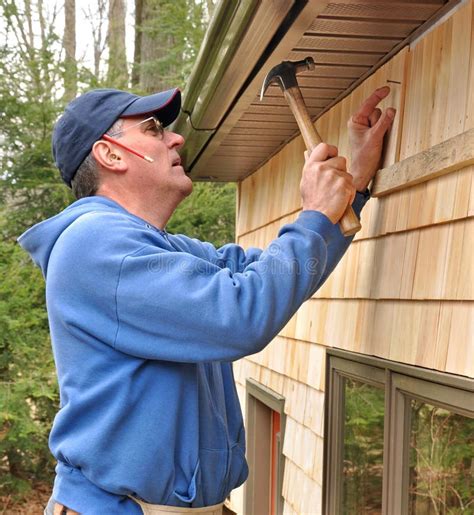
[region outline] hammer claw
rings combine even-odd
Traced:
[[[265,92],[272,83],[278,83],[283,91],[291,87],[297,86],[296,74],[302,71],[309,71],[314,69],[315,65],[314,61],[312,57],[306,57],[308,58],[298,61],[284,61],[278,65],[272,68],[265,78],[261,88],[260,101],[262,100]]]

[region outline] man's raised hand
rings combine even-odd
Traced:
[[[351,150],[351,163],[350,172],[354,179],[354,184],[357,191],[364,191],[380,166],[384,136],[391,126],[393,122],[396,112],[395,108],[389,107],[384,112],[376,105],[390,94],[390,89],[387,85],[374,91],[362,104],[356,113],[352,115],[348,122],[349,139]]]

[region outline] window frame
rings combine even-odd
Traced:
[[[282,489],[283,485],[284,469],[285,460],[283,453],[283,445],[285,433],[286,421],[286,416],[284,411],[285,397],[271,389],[251,378],[246,378],[246,420],[247,442],[247,459],[249,467],[249,477],[244,486],[244,501],[245,513],[248,515],[260,515],[255,512],[254,506],[256,497],[262,494],[256,483],[255,476],[257,451],[256,446],[257,442],[256,438],[259,431],[258,423],[259,425],[258,403],[260,403],[270,410],[280,414],[280,436],[278,440],[277,485],[276,511],[277,515],[283,514],[283,507],[284,501]],[[271,462],[270,464],[270,481],[271,479]],[[271,452],[271,441],[269,446]],[[269,496],[271,493],[271,488],[270,486]]]
[[[328,515],[334,515],[341,513],[342,489],[342,468],[344,425],[344,379],[348,378],[384,389],[385,398],[382,506],[382,513],[388,515],[405,513],[404,506],[408,505],[410,416],[410,400],[416,399],[474,419],[474,379],[421,368],[379,358],[336,349],[326,349],[326,396],[324,433],[323,512]]]

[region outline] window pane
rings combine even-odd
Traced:
[[[416,400],[411,400],[410,466],[409,513],[418,515],[474,513],[474,420]]]
[[[344,438],[343,487],[343,513],[352,514],[369,513],[373,515],[381,513],[382,499],[383,445],[384,427],[384,391],[373,386],[348,379],[345,379],[345,415]]]

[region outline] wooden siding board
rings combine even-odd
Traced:
[[[449,230],[445,225],[440,227],[428,227],[420,232],[420,236],[415,270],[413,282],[412,298],[419,299],[427,299],[440,298],[442,294],[443,278],[443,273],[447,256],[447,251],[448,238]]]
[[[450,224],[448,228],[448,234],[446,252],[447,259],[445,261],[442,274],[443,276],[443,289],[446,296],[451,298],[466,299],[472,298],[472,287],[470,292],[459,291],[464,277],[462,266],[462,255],[464,244],[464,237],[465,233],[474,228],[473,221],[463,223]],[[468,263],[466,272],[471,273],[471,279],[474,278],[472,274],[472,267]]]
[[[474,242],[474,219],[470,219],[464,226],[464,235],[462,243],[462,249],[459,256],[459,246],[453,245],[451,256],[455,264],[458,259],[460,259],[460,264],[457,277],[457,281],[454,279],[452,284],[457,284],[456,297],[460,299],[474,299],[474,260],[473,256]],[[450,278],[454,276],[453,272],[450,277]]]
[[[381,357],[443,371],[449,355],[450,364],[446,371],[456,373],[454,369],[461,361],[455,357],[456,349],[466,358],[473,352],[474,340],[474,333],[471,320],[467,323],[468,317],[474,314],[474,301],[447,301],[369,300],[365,301],[326,299],[311,299],[296,314],[297,319],[302,315],[313,322],[313,329],[308,332],[297,333],[297,337],[310,338],[310,343],[308,383],[312,380],[314,388],[319,381],[318,363],[322,369],[322,347],[329,346]],[[457,373],[473,376],[474,372],[472,364],[463,364]],[[346,324],[332,324],[334,320],[344,320],[348,318],[357,322]],[[462,324],[457,328],[453,327],[454,316],[456,324]],[[464,347],[460,350],[461,340]],[[454,337],[457,331],[459,337]],[[459,309],[463,313],[458,315]]]
[[[468,216],[474,216],[474,170],[472,170],[471,173],[471,182],[469,199],[468,208]]]
[[[410,299],[469,300],[473,293],[472,283],[469,279],[472,273],[472,262],[468,258],[459,273],[460,256],[470,256],[469,249],[472,244],[472,236],[474,219],[468,218],[438,224],[412,230],[393,233],[380,238],[357,240],[351,245],[346,254],[322,287],[314,295],[318,298],[357,298],[388,299],[393,298]],[[279,227],[294,220],[298,214],[293,214],[239,238],[242,246],[266,246],[275,238]],[[267,192],[275,191],[275,198],[278,202],[278,191],[283,192],[285,187],[276,185],[278,189],[267,188]],[[465,234],[469,235],[469,239],[465,241]]]
[[[474,175],[474,166],[470,166],[455,174],[453,180],[456,180],[456,191],[453,208],[452,219],[456,219],[469,216],[469,199],[472,187],[471,182]]]
[[[320,485],[305,474],[301,468],[291,460],[287,459],[285,463],[285,469],[283,486],[283,490],[285,498],[285,515],[296,514],[308,514],[315,515],[320,512],[321,501],[322,497],[322,489]],[[292,437],[297,437],[294,433]],[[316,507],[316,512],[313,507]]]
[[[410,80],[407,90],[405,125],[401,149],[402,159],[427,149],[465,130],[465,109],[468,101],[470,64],[472,57],[466,50],[471,48],[472,18],[472,3],[469,2],[441,25],[422,39],[411,49]]]
[[[469,67],[468,76],[468,91],[470,92],[467,97],[466,101],[465,122],[464,129],[467,130],[474,127],[474,96],[471,91],[474,91],[474,38],[472,35],[474,32],[474,8],[472,8],[471,19],[471,38],[468,69]]]
[[[474,377],[474,302],[467,302],[453,308],[450,329],[450,334],[449,338],[450,342],[447,355],[446,366],[446,371],[471,377]]]
[[[376,197],[383,196],[415,185],[469,166],[474,163],[474,128],[454,136],[421,152],[380,170],[375,177],[371,193]]]

